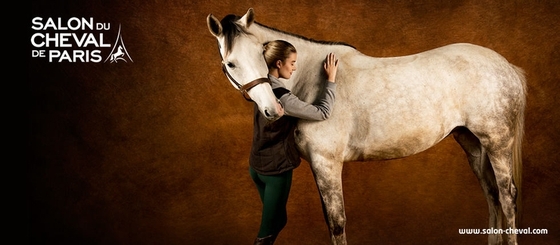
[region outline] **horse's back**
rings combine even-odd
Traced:
[[[363,54],[356,50],[349,55],[345,56],[349,59],[346,60],[348,69],[354,72],[362,73],[363,72],[370,72],[375,73],[377,69],[395,69],[393,74],[397,76],[402,75],[402,72],[398,72],[398,69],[402,69],[410,66],[418,72],[427,71],[432,71],[438,67],[446,67],[465,70],[471,68],[473,64],[478,67],[486,65],[500,65],[509,64],[505,58],[493,50],[480,46],[468,43],[456,43],[414,54],[402,56],[390,57],[374,57]]]
[[[496,108],[507,108],[506,101],[514,105],[519,104],[518,99],[524,96],[524,79],[515,66],[511,65],[505,58],[493,50],[472,44],[461,43],[449,45],[424,52],[406,56],[387,58],[370,58],[356,67],[350,62],[338,80],[340,93],[336,104],[346,111],[352,108],[367,114],[379,115],[388,114],[396,120],[401,120],[411,116],[430,115],[437,118],[437,114],[445,114],[463,122],[472,114],[489,113],[497,113]],[[359,54],[355,57],[363,56]]]

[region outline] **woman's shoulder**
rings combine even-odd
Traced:
[[[271,83],[272,90],[273,89],[282,88],[286,89],[286,87],[284,83],[277,78],[271,75],[268,76],[268,77]]]

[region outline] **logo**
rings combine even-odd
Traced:
[[[110,53],[105,60],[105,62],[110,61],[110,63],[116,63],[119,61],[129,62],[127,60],[133,62],[133,61],[125,47],[121,34],[121,27],[119,24],[119,29],[115,43],[113,46],[113,48]]]
[[[93,17],[85,18],[72,17],[67,19],[59,18],[51,18],[33,17],[31,29],[38,32],[33,33],[30,41],[33,48],[31,56],[34,58],[41,59],[45,59],[49,62],[88,63],[111,63],[134,62],[127,50],[123,40],[120,23],[116,38],[113,45],[111,45],[112,41],[105,40],[111,30],[111,23],[95,22]]]

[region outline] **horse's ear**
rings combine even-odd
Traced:
[[[222,35],[222,26],[217,18],[215,17],[211,14],[209,14],[207,18],[207,23],[210,33],[216,37],[218,37]]]
[[[254,12],[253,8],[249,8],[247,12],[239,21],[244,25],[245,25],[245,28],[248,28],[254,21]]]

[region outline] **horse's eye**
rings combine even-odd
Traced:
[[[227,66],[230,68],[235,68],[235,65],[233,63],[229,62],[228,61]]]

